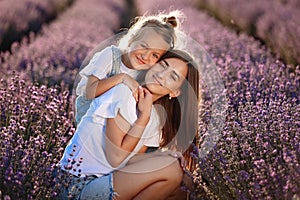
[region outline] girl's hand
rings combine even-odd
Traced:
[[[139,83],[133,78],[127,74],[123,74],[122,83],[126,84],[131,90],[132,92],[132,94],[135,100],[138,101],[138,89]]]
[[[138,104],[139,116],[146,116],[150,117],[153,102],[152,99],[152,95],[149,90],[140,86],[138,88]]]

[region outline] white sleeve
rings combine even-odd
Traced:
[[[144,144],[145,146],[150,147],[159,147],[160,141],[160,133],[158,132],[156,133],[158,134],[150,138],[147,138],[147,139]]]
[[[158,114],[156,113],[154,108],[152,108],[152,110],[150,120],[144,131],[143,137],[144,143],[145,146],[152,147],[159,147],[160,141],[161,130],[162,126],[161,126]]]
[[[87,77],[91,75],[93,75],[100,79],[102,79],[106,77],[106,76],[110,71],[112,67],[112,49],[110,45],[109,47],[107,47],[101,51],[94,54],[94,55],[87,66],[86,66],[78,73],[82,76]]]
[[[91,110],[89,112],[93,113],[92,115],[94,123],[95,122],[102,122],[104,118],[105,119],[110,118],[115,118],[119,111],[120,113],[131,125],[135,122],[137,118],[136,113],[136,103],[132,95],[132,94],[131,90],[125,85],[123,84],[119,84],[109,90],[102,95],[94,99],[90,107]]]

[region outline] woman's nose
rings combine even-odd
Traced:
[[[157,76],[160,80],[161,79],[163,78],[163,73],[159,72],[158,71]]]
[[[166,76],[166,71],[167,71],[165,68],[164,70],[157,72],[157,77],[161,79],[164,79]]]

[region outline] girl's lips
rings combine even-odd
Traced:
[[[143,60],[138,57],[135,58],[138,60],[139,64],[144,65],[145,63]]]

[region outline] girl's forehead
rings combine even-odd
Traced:
[[[164,40],[164,36],[156,31],[152,28],[148,28],[141,32],[139,33],[141,34],[138,40],[141,42],[147,43],[145,44],[149,46],[149,48],[157,49],[161,49],[164,50],[169,49],[170,45]]]

